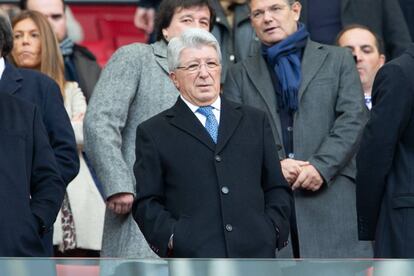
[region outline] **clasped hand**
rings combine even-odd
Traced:
[[[296,160],[288,158],[281,161],[282,172],[284,176],[287,181],[291,186],[292,190],[300,188],[308,190],[315,191],[319,190],[322,184],[323,184],[323,180],[321,176],[314,166],[307,161]]]

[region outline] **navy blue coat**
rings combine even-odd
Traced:
[[[15,96],[34,104],[38,107],[40,113],[47,131],[50,143],[53,149],[61,176],[66,185],[78,174],[79,168],[79,159],[77,153],[77,149],[76,142],[72,126],[63,104],[63,100],[59,88],[55,82],[45,75],[33,70],[22,69],[18,69],[6,61],[6,66],[0,81],[0,93],[7,93]]]
[[[60,176],[51,146],[44,127],[39,109],[34,105],[15,97],[0,93],[0,256],[15,256],[24,257],[35,256],[39,257],[47,256],[47,251],[43,246],[41,238],[44,230],[52,227],[62,202],[65,191],[65,185]]]

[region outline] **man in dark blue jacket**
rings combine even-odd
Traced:
[[[63,104],[63,100],[58,86],[54,81],[45,75],[35,71],[23,69],[17,69],[7,62],[4,57],[8,55],[13,47],[13,39],[11,27],[8,18],[6,14],[0,12],[0,94],[4,93],[15,96],[36,105],[43,121],[48,135],[49,141],[54,153],[60,175],[65,185],[69,184],[71,180],[75,178],[79,170],[79,161],[74,133],[70,121]],[[45,231],[44,243],[50,256],[52,253],[52,235],[50,230],[53,225],[48,225]]]
[[[49,256],[48,249],[44,247],[42,240],[43,234],[52,227],[62,202],[65,191],[65,185],[61,179],[53,152],[48,140],[47,134],[43,125],[39,110],[36,106],[25,101],[5,94],[0,94],[0,233],[0,256],[39,257]]]
[[[61,176],[66,186],[76,176],[79,170],[79,161],[78,157],[75,136],[70,121],[64,107],[62,97],[58,85],[51,79],[45,75],[32,70],[17,69],[3,58],[8,55],[13,46],[13,40],[11,28],[7,16],[0,13],[0,93],[7,93],[23,99],[36,105],[39,110],[48,134],[50,143],[53,149]]]

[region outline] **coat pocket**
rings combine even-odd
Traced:
[[[190,217],[185,215],[182,215],[177,222],[174,227],[173,234],[174,234],[173,239],[173,257],[187,257],[191,256],[192,246],[190,226]]]

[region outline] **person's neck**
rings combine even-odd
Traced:
[[[372,85],[364,85],[363,83],[362,87],[363,86],[364,95],[367,96],[371,96],[372,92]]]

